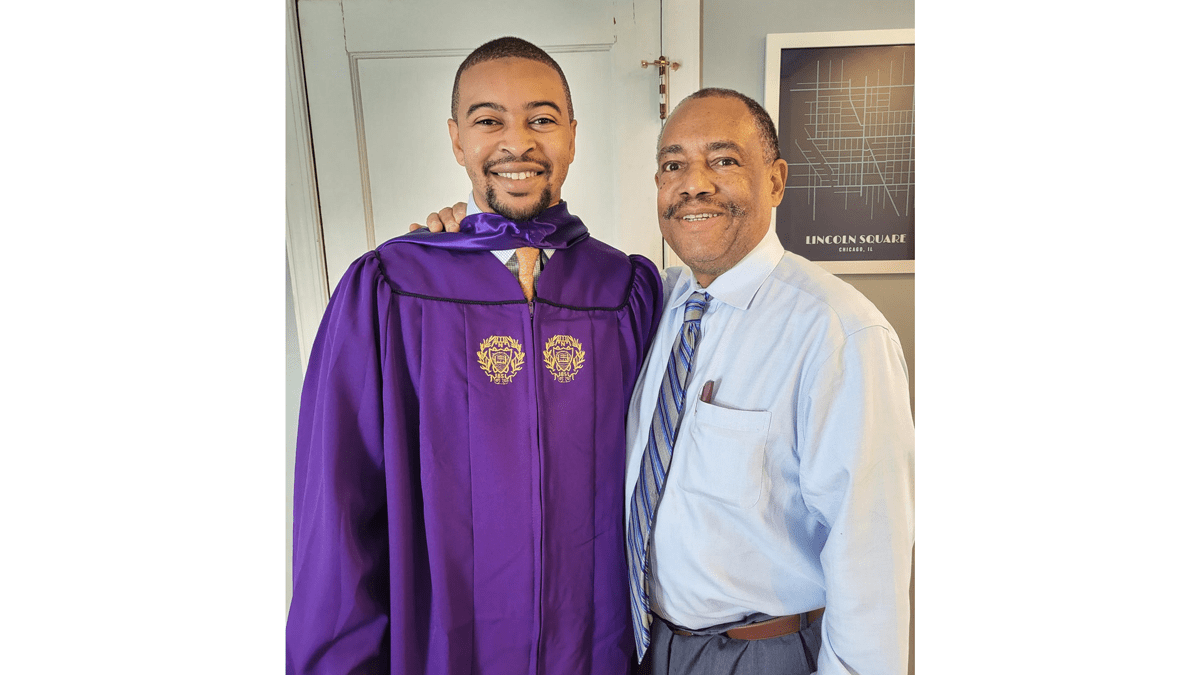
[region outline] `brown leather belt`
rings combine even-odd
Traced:
[[[806,613],[775,618],[731,629],[723,633],[726,637],[742,640],[760,640],[769,639],[797,632],[809,623],[814,622],[822,616],[825,608],[820,608]],[[695,634],[688,631],[676,629],[673,633],[683,636],[691,636]]]

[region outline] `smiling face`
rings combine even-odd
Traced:
[[[458,163],[465,167],[472,182],[475,202],[482,210],[501,214],[514,221],[528,220],[560,201],[561,188],[574,154],[576,121],[569,119],[566,94],[558,73],[548,65],[523,58],[500,58],[477,64],[463,71],[459,83],[458,110],[448,124],[453,149]]]
[[[741,261],[763,237],[769,228],[772,209],[782,200],[787,171],[786,160],[767,161],[761,137],[746,105],[737,99],[720,97],[686,99],[673,112],[664,129],[659,143],[658,168],[655,178],[660,228],[669,245],[692,271],[700,285],[706,287],[717,277]]]

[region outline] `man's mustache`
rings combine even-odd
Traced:
[[[674,218],[678,211],[694,203],[709,206],[714,206],[729,213],[734,217],[741,217],[746,215],[746,210],[739,205],[733,202],[722,202],[710,197],[689,197],[683,198],[677,202],[671,205],[661,213],[661,217],[666,220]]]
[[[537,159],[530,157],[528,152],[523,154],[519,159],[510,153],[505,152],[502,157],[485,162],[482,169],[486,172],[490,171],[494,166],[510,163],[519,162],[536,164],[541,167],[544,172],[550,174],[551,167],[548,161]]]

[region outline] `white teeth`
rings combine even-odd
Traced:
[[[497,172],[497,175],[504,178],[512,180],[523,180],[538,174],[537,172],[531,171],[525,171],[527,172],[505,173]]]
[[[703,213],[705,214],[686,215],[682,217],[683,220],[691,222],[717,217],[718,214],[712,213]]]

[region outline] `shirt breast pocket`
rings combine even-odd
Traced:
[[[723,503],[742,508],[754,507],[758,502],[762,491],[765,452],[771,415],[769,411],[740,410],[720,407],[696,400],[695,423],[692,427],[688,461],[688,478],[681,487],[687,491],[712,498]]]

